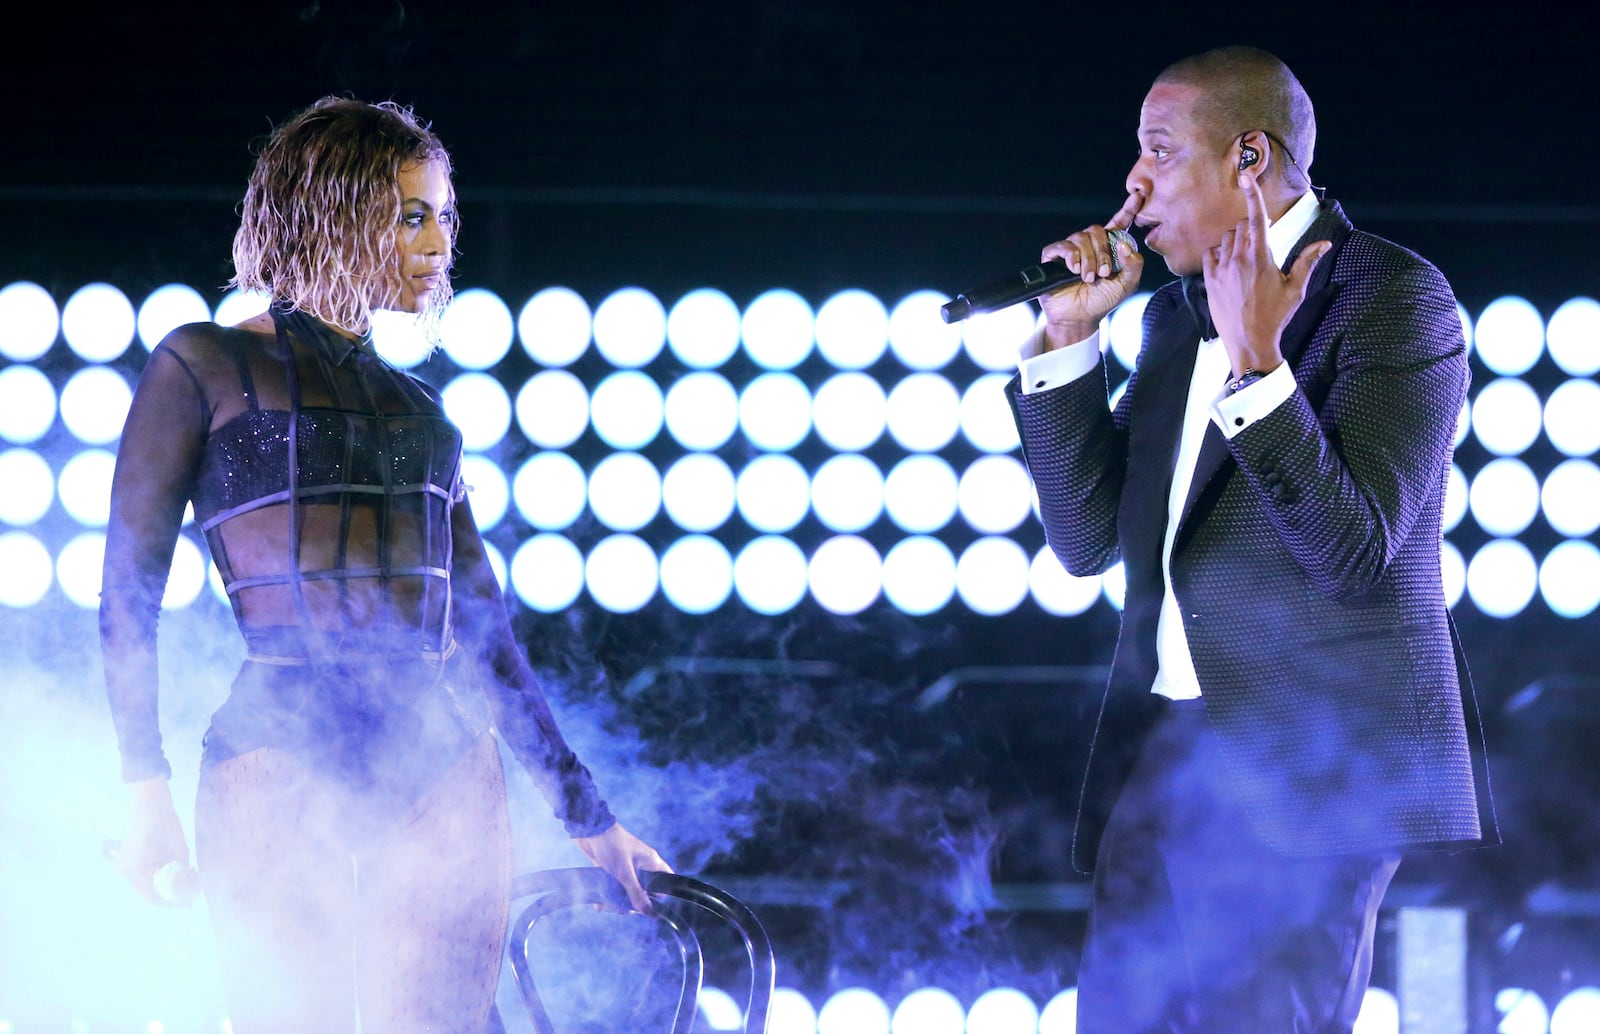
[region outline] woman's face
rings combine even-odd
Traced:
[[[379,307],[415,313],[423,310],[433,295],[446,283],[456,226],[456,215],[450,179],[441,161],[431,160],[404,166],[398,175],[402,199],[396,246],[400,296]]]

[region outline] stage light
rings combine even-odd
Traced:
[[[1490,382],[1479,391],[1474,399],[1471,416],[1474,430],[1481,444],[1491,452],[1501,456],[1515,456],[1529,448],[1538,437],[1542,426],[1542,406],[1536,393],[1526,382],[1512,377],[1503,377]]]
[[[965,1031],[966,1015],[960,1001],[948,991],[935,987],[923,987],[908,993],[894,1009],[891,1024],[891,1034],[961,1034]]]
[[[1539,512],[1540,487],[1537,479],[1529,467],[1520,460],[1502,457],[1485,464],[1473,479],[1470,491],[1470,509],[1479,527],[1493,536],[1500,537],[1517,535],[1528,527]]]
[[[191,323],[208,322],[212,319],[210,307],[201,294],[188,285],[174,283],[162,286],[151,292],[139,306],[136,323],[137,334],[146,351],[152,351],[168,333],[180,326]]]
[[[119,438],[132,400],[132,389],[120,372],[107,366],[86,366],[74,373],[63,386],[60,394],[59,409],[62,422],[79,441],[91,445],[100,445],[112,442]]]
[[[1370,986],[1364,992],[1361,1006],[1352,1029],[1352,1034],[1400,1034],[1400,1014],[1398,1001],[1394,994],[1383,988]],[[1441,1021],[1441,1029],[1461,1029],[1448,1026],[1449,1021],[1442,1017],[1435,1017]]]
[[[920,454],[903,458],[891,469],[884,482],[883,493],[885,509],[896,525],[906,531],[916,533],[930,533],[945,527],[956,514],[958,495],[958,479],[949,463],[935,455]]]
[[[53,581],[53,566],[48,549],[34,536],[28,532],[11,531],[0,534],[0,570],[5,571],[5,577],[0,579],[0,604],[13,608],[26,608],[37,604],[47,593]]]
[[[462,477],[468,491],[468,501],[476,524],[482,530],[492,529],[502,521],[508,508],[510,489],[504,472],[498,463],[481,454],[467,454],[462,457],[461,467]]]
[[[655,595],[658,585],[658,560],[652,548],[641,539],[629,534],[615,534],[602,539],[591,551],[584,566],[584,580],[591,597],[603,608],[613,613],[632,613],[644,606]]]
[[[706,535],[690,535],[676,541],[663,553],[660,563],[660,582],[662,593],[678,610],[692,614],[705,614],[721,606],[733,592],[733,560],[727,549],[718,541]]]
[[[883,596],[901,612],[914,615],[928,614],[943,608],[953,598],[955,590],[956,560],[949,548],[937,539],[919,535],[899,540],[885,555],[882,566]]]
[[[133,341],[136,321],[132,305],[121,290],[108,283],[92,283],[77,289],[63,307],[61,317],[61,332],[71,350],[87,362],[109,362],[121,356]]]
[[[491,374],[470,371],[456,376],[440,392],[446,416],[454,423],[461,433],[463,449],[470,451],[482,451],[492,448],[503,440],[511,425],[512,407],[505,387]]]
[[[471,288],[455,295],[441,316],[439,332],[441,346],[446,355],[459,367],[466,370],[486,370],[499,362],[509,353],[514,332],[512,313],[502,299],[492,291],[482,288]]]
[[[1600,529],[1600,506],[1595,506],[1595,500],[1600,499],[1600,467],[1587,459],[1569,459],[1560,463],[1547,475],[1541,490],[1541,505],[1546,521],[1560,534],[1573,538],[1588,537]]]
[[[899,361],[910,370],[931,371],[941,369],[952,361],[962,347],[962,327],[958,324],[945,324],[939,309],[950,300],[948,295],[928,290],[912,292],[895,305],[888,318],[887,336],[890,349]]]
[[[1541,595],[1552,612],[1568,619],[1585,617],[1600,606],[1600,552],[1590,541],[1573,539],[1559,544],[1547,555],[1539,570],[1538,582]]]
[[[1467,511],[1469,503],[1469,483],[1461,467],[1453,462],[1447,476],[1445,495],[1443,501],[1441,519],[1442,531],[1447,533],[1455,529]]]
[[[1466,578],[1466,563],[1459,549],[1448,541],[1441,541],[1441,576],[1446,606],[1452,609],[1458,604],[1465,590]]]
[[[1588,297],[1575,297],[1561,304],[1550,318],[1546,334],[1549,354],[1561,370],[1572,377],[1591,377],[1600,372],[1600,348],[1596,344],[1600,339],[1600,302]]]
[[[569,371],[558,369],[543,371],[528,379],[518,392],[515,403],[515,413],[518,427],[530,442],[542,448],[557,449],[566,447],[576,441],[588,426],[590,403],[588,392],[581,380]]]
[[[769,1034],[817,1034],[817,1014],[809,1000],[796,989],[784,987],[776,987],[771,998],[769,1012]]]
[[[1039,1009],[1027,994],[1015,988],[997,987],[984,992],[972,1004],[968,1011],[966,1030],[969,1034],[1031,1034],[1038,1029]]]
[[[736,487],[737,506],[744,521],[757,531],[776,533],[790,530],[803,520],[809,508],[811,493],[810,477],[799,463],[789,456],[779,453],[769,453],[753,459],[738,475]]]
[[[1047,544],[1037,552],[1030,563],[1029,580],[1030,591],[1036,603],[1049,613],[1059,616],[1075,616],[1085,612],[1100,598],[1103,583],[1099,576],[1076,577],[1068,573]]]
[[[661,302],[650,292],[640,287],[626,287],[613,292],[596,307],[593,319],[593,336],[596,350],[616,368],[633,369],[649,364],[661,351],[666,342],[666,314]]]
[[[55,496],[55,478],[49,463],[33,450],[22,448],[10,448],[0,453],[0,484],[6,487],[0,494],[0,522],[18,527],[34,524],[49,511]]]
[[[823,608],[835,614],[852,615],[864,610],[880,597],[882,589],[882,560],[876,549],[864,539],[851,535],[840,535],[825,540],[817,549],[808,563],[807,578],[812,595]]]
[[[972,542],[963,552],[957,563],[956,576],[957,591],[969,608],[978,614],[994,616],[1011,612],[1026,598],[1029,590],[1030,560],[1021,546],[1011,539],[998,536],[988,536]]]
[[[231,289],[224,294],[215,309],[212,321],[223,326],[231,326],[266,311],[270,303],[270,297],[266,292]]]
[[[28,281],[15,281],[0,290],[0,342],[0,356],[15,362],[30,362],[43,356],[53,345],[60,331],[60,315],[52,295],[39,284]]]
[[[664,420],[664,402],[661,390],[650,376],[635,370],[623,370],[607,375],[595,389],[590,400],[590,421],[597,434],[614,449],[626,450],[639,449],[653,441],[661,430]]]
[[[1039,1034],[1077,1034],[1077,987],[1060,991],[1050,999],[1040,1013],[1037,1026]]]
[[[517,319],[518,337],[526,353],[539,364],[548,367],[565,367],[580,358],[591,342],[592,318],[588,304],[578,293],[569,288],[554,285],[535,293],[523,306]]]
[[[35,367],[27,365],[12,365],[0,371],[0,438],[18,444],[26,444],[36,441],[47,433],[54,422],[57,407],[55,390],[48,377]]]
[[[1545,402],[1543,419],[1546,435],[1552,444],[1565,455],[1572,457],[1590,456],[1600,450],[1600,387],[1594,380],[1572,378],[1557,386]]]
[[[962,431],[970,444],[983,451],[994,453],[1009,452],[1019,447],[1018,433],[1003,388],[1012,375],[1003,373],[987,373],[976,379],[962,395],[959,408],[959,418]]]
[[[957,495],[958,507],[963,517],[973,529],[986,534],[1003,534],[1014,530],[1030,517],[1033,495],[1031,482],[1025,468],[1019,460],[1009,455],[988,455],[976,459],[961,476]]]
[[[379,309],[371,312],[371,332],[374,350],[388,365],[408,370],[421,364],[434,354],[437,344],[425,332],[424,327],[415,314],[399,311]]]
[[[1600,1029],[1600,989],[1593,987],[1580,987],[1567,993],[1551,1013],[1549,1023],[1549,1034],[1584,1034]]]
[[[1481,612],[1492,617],[1509,618],[1521,613],[1532,599],[1537,588],[1538,575],[1535,560],[1526,546],[1514,539],[1495,539],[1481,547],[1468,564],[1466,574],[1467,591],[1474,604]]]
[[[620,452],[610,454],[599,462],[590,473],[588,491],[590,509],[602,524],[615,531],[636,531],[654,519],[661,506],[661,480],[659,472],[651,462],[637,453]]]
[[[810,354],[814,345],[814,316],[810,306],[798,293],[785,289],[773,289],[758,295],[745,310],[741,322],[741,336],[746,352],[755,363],[768,370],[789,370],[803,362]]]
[[[692,453],[676,460],[663,476],[661,490],[662,504],[671,520],[680,528],[694,532],[709,532],[721,527],[731,516],[736,504],[736,480],[727,463],[717,456],[704,453]]]
[[[667,391],[664,404],[664,418],[669,433],[686,449],[704,451],[714,450],[726,443],[738,428],[739,416],[738,394],[728,380],[716,372],[696,371],[679,378]]]
[[[57,485],[57,493],[63,507],[74,520],[87,527],[103,527],[109,519],[110,489],[115,463],[115,453],[101,449],[86,449],[73,456],[61,469]]]
[[[510,566],[511,585],[518,598],[531,609],[547,613],[559,612],[571,606],[579,596],[584,584],[584,559],[574,544],[562,534],[542,533],[526,539],[513,555]]]
[[[700,288],[687,293],[673,306],[667,318],[666,329],[667,343],[673,353],[684,365],[694,369],[713,369],[721,366],[735,354],[740,342],[740,315],[738,307],[726,293],[712,288]]]
[[[55,572],[57,582],[68,599],[85,609],[98,609],[102,577],[105,538],[102,532],[86,532],[76,536],[64,545],[56,557]]]
[[[824,462],[811,478],[811,507],[820,521],[832,531],[853,532],[864,530],[876,521],[883,511],[884,481],[882,473],[873,462],[858,454],[841,453]]]
[[[1023,303],[995,312],[975,316],[964,321],[963,339],[968,356],[984,370],[1014,372],[1017,367],[1020,346],[1030,338],[1039,322],[1031,304]]]
[[[812,421],[819,437],[838,452],[853,452],[868,448],[883,435],[887,420],[887,402],[881,385],[869,375],[858,372],[845,372],[832,375],[816,391],[812,406]]]
[[[890,1027],[890,1014],[887,1006],[877,994],[865,988],[853,987],[834,992],[824,1004],[817,1016],[817,1034],[888,1034]]]
[[[953,384],[945,377],[936,373],[913,373],[899,381],[888,394],[886,402],[886,423],[889,433],[900,446],[910,452],[934,452],[946,447],[960,429],[961,413],[961,400]]]
[[[1498,990],[1495,995],[1494,1006],[1501,1019],[1496,1028],[1496,1034],[1547,1034],[1550,1030],[1550,1012],[1540,996],[1535,992],[1522,988],[1511,987]]]
[[[191,538],[180,535],[176,541],[161,604],[163,608],[180,609],[190,606],[206,586],[208,559]]]
[[[888,315],[881,301],[869,292],[859,289],[848,289],[835,294],[822,304],[816,312],[814,330],[817,349],[836,370],[862,370],[872,365],[883,355],[888,343]]]
[[[1142,319],[1152,292],[1140,292],[1131,296],[1118,306],[1102,324],[1102,332],[1110,337],[1110,353],[1123,368],[1130,371],[1134,369],[1143,342],[1142,333]]]
[[[1479,315],[1473,340],[1474,348],[1480,359],[1492,372],[1504,376],[1522,375],[1536,364],[1544,350],[1545,325],[1537,309],[1526,299],[1516,296],[1504,296],[1489,303]]]
[[[789,539],[774,535],[766,535],[748,542],[739,552],[734,563],[734,586],[740,598],[751,610],[768,615],[782,614],[797,606],[807,590],[807,560],[797,545]]]
[[[581,515],[587,500],[586,476],[578,463],[563,452],[540,452],[529,458],[519,469],[512,482],[512,497],[523,520],[533,527],[545,531],[560,531],[571,526]]]
[[[788,373],[766,373],[757,376],[746,385],[740,395],[739,406],[740,426],[746,438],[757,448],[771,452],[785,452],[797,445],[810,433],[812,425],[812,396],[800,378]]]
[[[743,1009],[727,992],[713,986],[705,986],[700,989],[696,1002],[698,1015],[703,1019],[709,1029],[715,1031],[742,1031],[744,1019]]]
[[[1126,572],[1123,562],[1119,562],[1101,574],[1103,595],[1110,604],[1120,612],[1124,607],[1126,595]]]

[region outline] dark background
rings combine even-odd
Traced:
[[[33,279],[63,300],[84,282],[110,280],[132,297],[174,280],[219,297],[252,145],[275,123],[327,92],[403,101],[431,120],[453,154],[464,223],[456,281],[519,298],[552,283],[594,298],[635,283],[670,301],[695,286],[719,286],[742,305],[769,287],[790,287],[815,302],[838,288],[863,287],[889,300],[923,287],[951,292],[1028,263],[1041,245],[1116,210],[1146,84],[1169,61],[1220,43],[1251,42],[1284,57],[1317,103],[1320,133],[1313,175],[1361,226],[1415,248],[1442,268],[1470,313],[1502,294],[1522,294],[1547,315],[1567,297],[1596,294],[1596,62],[1578,5],[1331,4],[875,3],[843,0],[582,5],[335,1],[309,3],[36,9],[11,42],[13,102],[2,130],[0,283]],[[1078,619],[1050,619],[1030,603],[1004,618],[976,619],[957,605],[917,620],[878,607],[846,620],[807,610],[764,620],[734,606],[694,619],[657,604],[626,618],[577,609],[552,620],[517,615],[533,655],[560,685],[615,701],[618,725],[642,733],[645,759],[665,765],[689,753],[711,764],[762,758],[768,781],[757,817],[736,844],[684,846],[727,877],[848,877],[859,896],[942,836],[953,846],[910,865],[944,887],[975,861],[1007,885],[1072,883],[1061,857],[1086,717],[1115,636],[1115,614],[1102,603]],[[1411,866],[1412,881],[1486,908],[1515,914],[1536,887],[1593,885],[1600,796],[1590,745],[1598,707],[1596,619],[1556,620],[1537,600],[1514,621],[1487,619],[1464,600],[1456,613],[1485,705],[1503,817],[1517,847]],[[1067,667],[1054,683],[980,671],[936,708],[919,708],[919,693],[947,672],[997,665]],[[737,675],[660,670],[671,658],[747,658],[765,665]],[[929,935],[964,937],[959,902],[931,913]],[[1465,521],[1456,543],[1468,557],[1480,542]],[[1146,289],[1167,276],[1150,262]],[[1482,463],[1467,442],[1462,464]]]

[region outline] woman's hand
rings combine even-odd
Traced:
[[[190,851],[182,824],[174,808],[167,779],[157,777],[128,784],[133,802],[129,832],[118,849],[115,858],[117,869],[143,897],[155,904],[170,905],[175,903],[160,896],[154,884],[155,873],[170,862],[189,865]]]
[[[653,910],[650,898],[640,882],[639,871],[656,871],[670,873],[674,871],[655,850],[625,829],[620,823],[615,823],[602,833],[592,837],[575,838],[575,843],[595,865],[605,870],[622,886],[635,910],[649,915]]]

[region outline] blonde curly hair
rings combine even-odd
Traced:
[[[447,177],[452,169],[449,155],[437,135],[408,108],[392,101],[372,103],[346,97],[324,96],[270,132],[260,150],[240,209],[241,221],[233,242],[234,274],[228,286],[267,293],[273,299],[355,334],[368,333],[376,300],[397,297],[402,286],[396,248],[402,201],[398,175],[404,167],[429,160],[441,162]],[[439,315],[453,295],[447,275],[419,317],[430,339],[436,340]],[[453,256],[457,223],[447,227]]]

